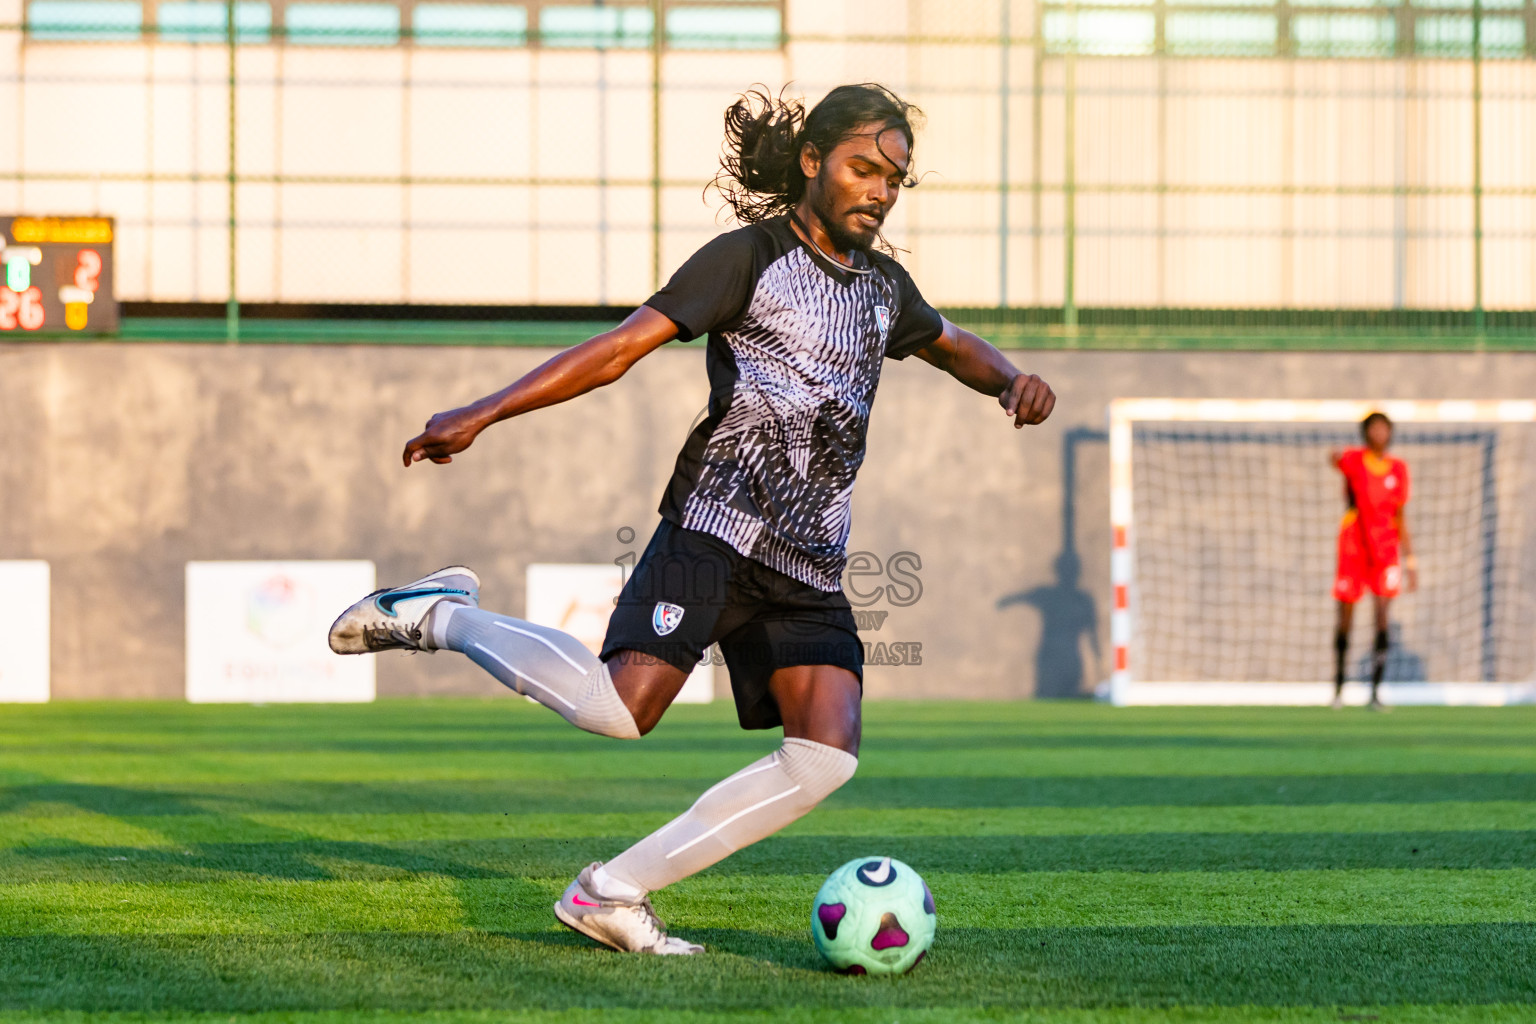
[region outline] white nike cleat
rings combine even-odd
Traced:
[[[477,606],[480,580],[474,571],[464,566],[450,566],[403,586],[376,591],[348,608],[332,625],[329,632],[329,646],[337,654],[364,654],[396,649],[418,651],[434,651],[429,630],[425,626],[429,613],[441,602]]]
[[[664,924],[656,914],[648,897],[636,903],[616,901],[596,895],[592,889],[591,874],[600,864],[595,862],[581,872],[554,906],[555,915],[566,926],[618,951],[664,955],[690,955],[704,952],[704,947],[667,935]]]

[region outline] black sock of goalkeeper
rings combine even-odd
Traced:
[[[1345,681],[1345,668],[1348,645],[1348,634],[1342,631],[1337,631],[1334,643],[1336,655],[1336,672],[1335,679],[1336,695],[1342,692]]]
[[[1376,698],[1378,688],[1383,678],[1386,665],[1389,646],[1388,632],[1384,630],[1378,630],[1375,641],[1372,663],[1372,699]]]

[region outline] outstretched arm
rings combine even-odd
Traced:
[[[452,461],[452,455],[467,449],[484,429],[497,422],[544,407],[561,403],[619,379],[640,359],[676,336],[679,329],[669,318],[643,305],[616,328],[559,353],[509,386],[461,408],[433,415],[423,432],[406,444],[403,455],[404,466],[426,459],[443,465]]]
[[[1055,396],[1048,384],[1036,375],[1022,373],[996,348],[978,336],[944,319],[941,336],[915,353],[918,357],[941,369],[976,391],[996,397],[1006,413],[1014,417],[1015,428],[1041,423],[1050,415],[1055,403]]]

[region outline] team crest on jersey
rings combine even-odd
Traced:
[[[874,306],[875,320],[881,336],[882,342],[886,340],[890,326],[890,311],[888,307],[881,305]]]
[[[665,636],[672,632],[679,626],[684,614],[684,609],[678,605],[666,602],[658,602],[653,613],[653,628],[658,636]]]
[[[1398,481],[1395,475],[1388,475],[1384,480],[1384,486],[1388,489],[1394,489],[1398,486]]]

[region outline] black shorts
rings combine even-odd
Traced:
[[[601,655],[605,662],[622,650],[653,657],[688,673],[712,643],[718,643],[728,669],[741,727],[748,729],[769,729],[783,724],[780,712],[768,689],[769,678],[776,669],[804,665],[832,665],[846,669],[862,679],[863,651],[849,602],[841,591],[821,591],[746,557],[716,537],[662,520],[622,591],[609,624]]]

